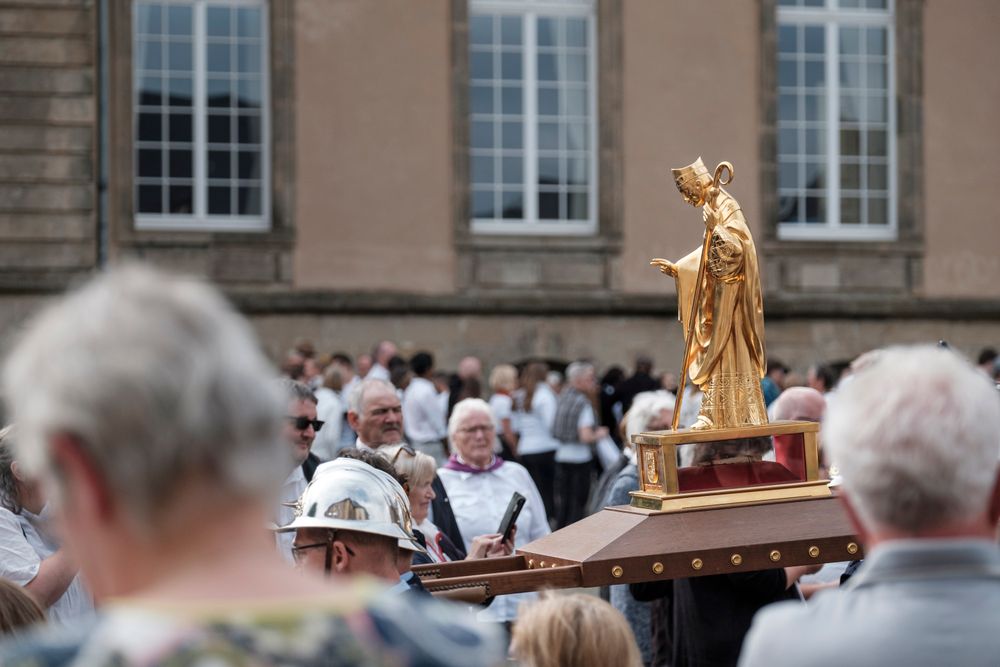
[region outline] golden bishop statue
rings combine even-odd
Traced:
[[[685,332],[685,349],[677,407],[674,413],[673,430],[677,431],[684,386],[687,377],[705,393],[696,423],[690,428],[697,430],[768,424],[760,383],[766,364],[761,283],[755,246],[739,203],[720,186],[732,182],[733,168],[727,161],[718,165],[713,178],[700,157],[692,165],[672,170],[676,185],[687,204],[702,208],[702,217],[706,227],[703,245],[675,263],[657,257],[650,264],[676,279],[679,316]],[[721,181],[726,170],[730,178]]]

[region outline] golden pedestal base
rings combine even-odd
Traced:
[[[828,481],[819,479],[818,424],[812,422],[782,421],[759,426],[692,431],[687,429],[639,434],[633,437],[639,471],[640,489],[631,493],[631,507],[640,512],[672,512],[694,510],[713,507],[754,504],[831,496]],[[787,436],[802,438],[794,444],[802,447],[803,479],[787,482],[682,492],[678,474],[677,447],[707,442],[720,443],[730,441],[772,436]]]

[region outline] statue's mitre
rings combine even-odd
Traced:
[[[676,184],[680,186],[685,183],[700,176],[705,175],[709,173],[700,156],[695,162],[685,167],[672,169],[672,173]]]

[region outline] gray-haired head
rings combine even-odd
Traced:
[[[191,479],[210,479],[215,491],[240,499],[264,499],[277,490],[289,456],[278,436],[282,403],[271,381],[273,374],[249,326],[214,289],[200,282],[135,265],[111,270],[46,309],[32,322],[7,360],[2,381],[18,430],[15,453],[20,464],[33,474],[48,473],[51,440],[62,433],[73,438],[101,475],[111,495],[138,528],[150,531]]]
[[[0,429],[0,506],[14,513],[20,513],[21,509],[19,484],[12,467],[15,460],[13,448],[14,426],[10,425]]]
[[[487,402],[479,398],[468,398],[460,401],[454,406],[453,410],[448,422],[448,430],[449,438],[454,438],[463,421],[470,415],[476,413],[486,414],[492,422],[494,419],[494,414],[492,409]]]
[[[397,389],[391,382],[376,378],[368,378],[357,383],[348,396],[348,410],[359,415],[363,415],[366,395],[376,388],[395,394]]]
[[[577,361],[570,364],[569,365],[566,370],[566,380],[571,383],[573,383],[581,378],[589,372],[594,372],[594,365],[585,361]]]
[[[997,478],[997,465],[1000,452],[1000,400],[991,382],[968,362],[950,350],[928,346],[882,349],[877,359],[855,374],[829,401],[822,428],[823,441],[842,476],[842,486],[865,527],[874,533],[885,528],[911,535],[972,520],[984,514]]]
[[[273,381],[282,394],[288,402],[303,400],[317,404],[318,400],[313,391],[308,385],[300,381],[294,380],[287,378],[279,378]]]

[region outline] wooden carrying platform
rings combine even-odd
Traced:
[[[523,547],[516,556],[413,567],[423,583],[434,595],[477,602],[492,596],[551,588],[570,588],[671,579],[799,565],[859,559],[862,551],[838,499],[826,497],[668,512],[647,510],[628,506],[611,507]]]

